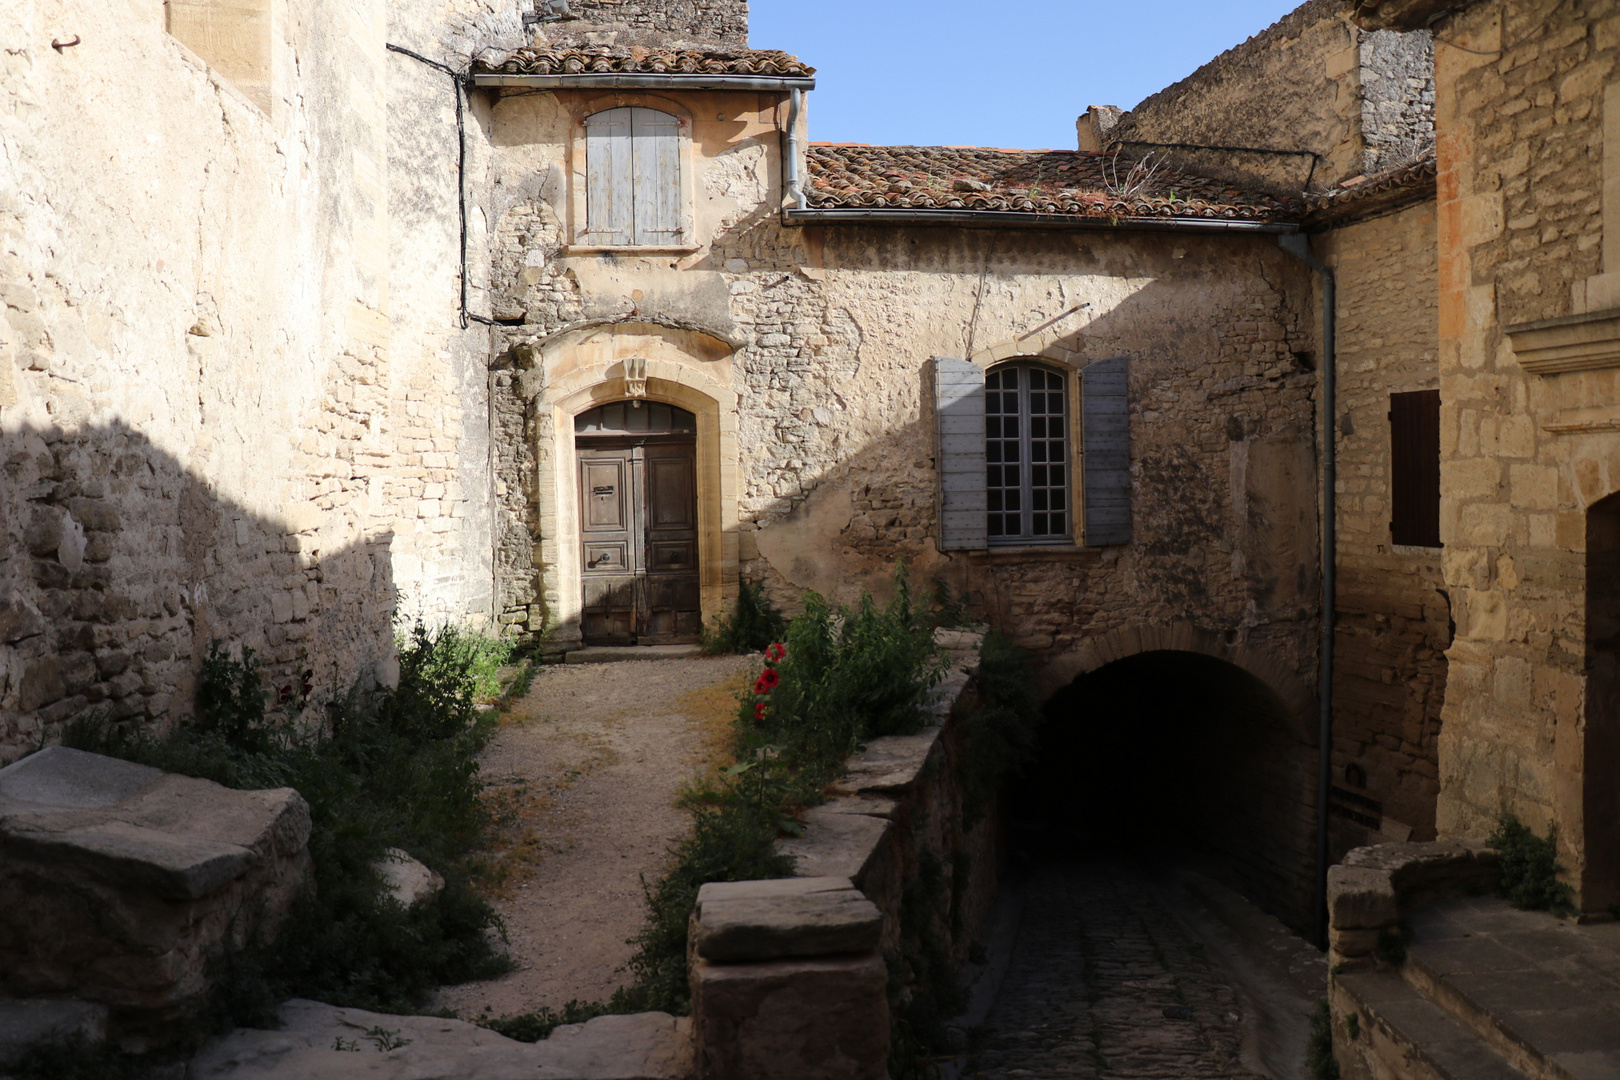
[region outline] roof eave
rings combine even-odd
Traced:
[[[1132,231],[1285,234],[1300,232],[1300,225],[1292,222],[1270,222],[1235,219],[1118,217],[1094,217],[1085,215],[1002,211],[821,208],[787,208],[783,213],[784,223],[790,225],[851,224],[914,225],[944,227],[1053,229],[1062,230],[1128,230]]]
[[[772,76],[693,73],[590,73],[542,75],[533,74],[476,73],[470,78],[475,86],[496,88],[507,87],[535,89],[662,89],[772,91],[813,90],[816,82],[814,76]]]

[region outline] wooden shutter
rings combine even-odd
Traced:
[[[1392,393],[1389,417],[1391,434],[1391,541],[1396,544],[1432,547],[1440,547],[1440,395],[1438,390]]]
[[[1128,360],[1122,357],[1093,362],[1082,370],[1083,481],[1084,493],[1084,543],[1092,547],[1128,544],[1132,539],[1128,383]]]
[[[634,244],[650,246],[671,246],[682,242],[679,142],[679,120],[674,116],[651,109],[630,108],[632,142],[634,149]]]
[[[593,246],[634,244],[633,156],[632,114],[641,110],[619,108],[597,113],[587,119],[587,235],[584,242]]]
[[[934,378],[937,419],[937,465],[939,476],[939,550],[977,550],[987,548],[987,527],[984,374],[974,363],[954,358],[938,357],[934,358]]]

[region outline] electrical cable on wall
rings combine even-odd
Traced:
[[[469,77],[467,72],[460,71],[404,47],[388,43],[385,49],[404,55],[450,76],[455,96],[458,153],[457,160],[457,195],[460,230],[460,327],[465,330],[471,321],[486,326],[515,325],[470,312],[468,300],[468,237],[469,229],[467,212],[465,111],[464,94]]]

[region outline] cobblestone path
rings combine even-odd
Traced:
[[[1099,865],[1050,865],[1037,871],[1026,887],[1023,915],[1009,966],[994,1004],[977,1036],[967,1076],[993,1080],[1025,1076],[1049,1080],[1197,1080],[1254,1076],[1241,1065],[1240,1005],[1229,978],[1205,956],[1203,944],[1188,937],[1158,901],[1150,885],[1133,872]]]

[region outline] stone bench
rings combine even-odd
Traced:
[[[310,819],[307,803],[292,789],[246,792],[132,763],[61,747],[51,747],[0,770],[0,993],[22,998],[75,998],[108,1006],[113,1033],[131,1046],[160,1044],[209,986],[208,961],[229,942],[240,945],[254,929],[269,930],[280,920],[308,876]]]

